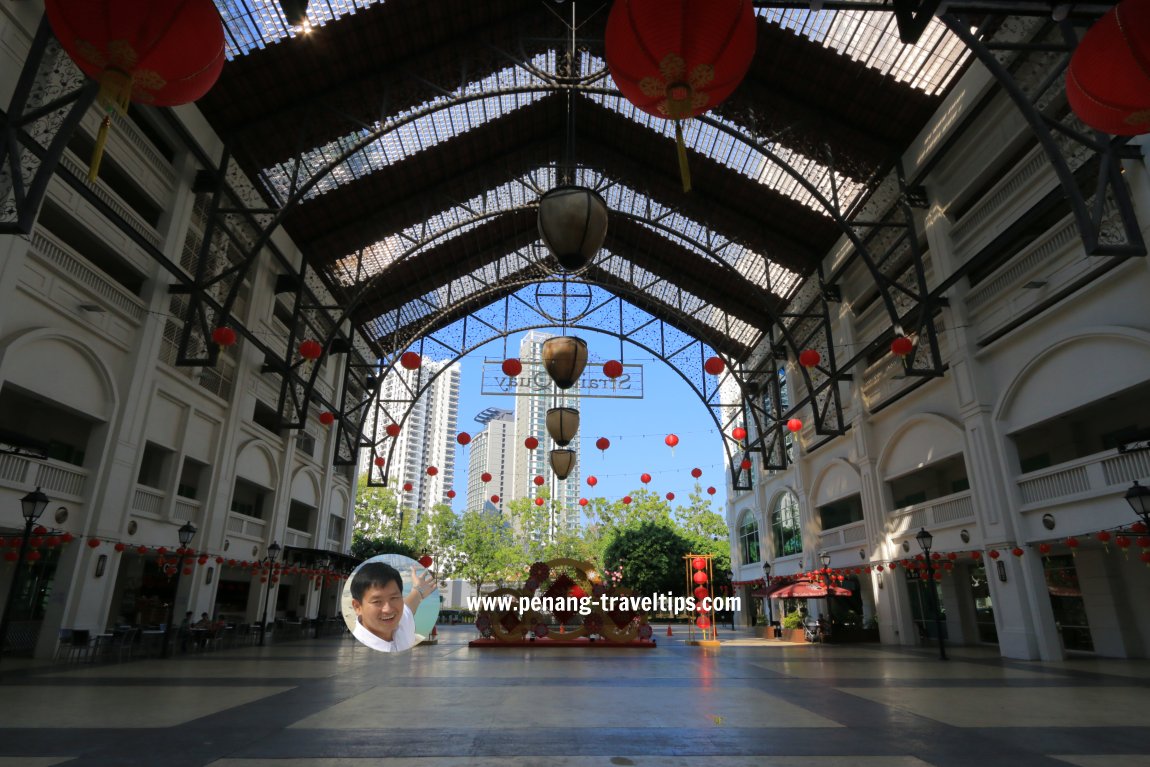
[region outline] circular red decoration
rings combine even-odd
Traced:
[[[691,563],[693,570],[702,570],[706,568],[706,559],[702,557],[696,557],[692,559]]]
[[[902,357],[911,353],[913,349],[913,343],[910,338],[903,336],[896,336],[891,343],[891,351],[894,355]]]
[[[1014,547],[1011,551],[1012,554],[1017,557],[1022,557],[1026,551],[1020,547]]]
[[[752,467],[752,460],[745,458],[741,460],[740,465],[741,470],[750,470]]]
[[[454,499],[456,496],[456,492],[453,490],[449,490],[446,492],[446,496],[450,499]]]
[[[201,555],[197,560],[199,565],[206,565],[210,558],[206,555]]]
[[[469,444],[472,438],[470,434],[466,432],[462,432],[457,435],[457,441],[461,446],[465,446]]]
[[[1066,75],[1066,94],[1070,107],[1085,124],[1102,132],[1117,135],[1138,135],[1150,131],[1150,6],[1143,0],[1124,0],[1113,7],[1086,32],[1070,60]]]
[[[702,470],[696,467],[691,470],[691,476],[696,479],[700,478],[702,474]]]
[[[1150,547],[1150,536],[1141,535],[1136,538],[1137,545],[1141,548],[1146,548]]]
[[[1131,544],[1131,539],[1123,535],[1119,535],[1115,538],[1115,542],[1118,547],[1122,549],[1127,549]]]
[[[515,358],[509,358],[504,360],[501,367],[503,372],[506,376],[514,378],[520,375],[522,371],[522,365],[519,359]]]
[[[589,502],[586,498],[580,498],[578,504],[583,507],[587,506]]]
[[[117,542],[113,547],[116,552],[123,552],[126,548],[125,544],[121,542]]]
[[[665,443],[668,447],[675,448],[679,442],[679,438],[673,433],[667,435],[665,439]]]
[[[45,10],[55,36],[83,73],[101,83],[101,104],[124,114],[129,101],[156,106],[174,106],[192,102],[202,97],[216,83],[225,61],[224,31],[219,13],[211,0],[46,0]]]
[[[303,358],[314,361],[323,355],[323,347],[317,341],[310,339],[306,339],[299,344],[299,353]]]
[[[87,545],[91,548],[96,548],[101,545],[101,541],[96,538],[91,538],[87,541]]]
[[[333,413],[325,411],[319,414],[318,419],[321,424],[325,426],[329,426],[333,424],[335,420],[335,417]]]
[[[541,475],[536,475],[533,479],[533,483],[537,486],[542,486],[545,482],[545,478]]]
[[[1074,549],[1079,548],[1080,542],[1075,536],[1071,536],[1067,538],[1066,543],[1069,548]]]
[[[701,629],[707,629],[711,626],[711,622],[710,618],[706,615],[699,615],[696,620],[696,625]]]
[[[211,334],[211,341],[221,347],[229,347],[234,345],[237,340],[237,335],[234,329],[224,326],[214,328]]]
[[[821,360],[821,356],[818,351],[810,349],[802,351],[799,355],[799,364],[808,368],[817,366]]]
[[[1038,547],[1040,554],[1044,555],[1049,554],[1051,550],[1051,546],[1046,543],[1041,543]]]
[[[436,476],[438,473],[438,468],[435,466],[427,466],[426,473],[430,476]]]
[[[631,496],[627,495],[622,498],[622,502],[626,505],[629,505],[632,501],[632,500]]]
[[[725,368],[725,364],[721,358],[717,357],[709,357],[704,364],[704,370],[709,374],[717,376],[723,372]]]
[[[62,543],[68,543],[72,542],[76,538],[69,532],[64,532],[61,538]]]
[[[698,585],[704,584],[708,582],[708,577],[706,573],[700,570],[695,572],[692,578],[694,583]]]
[[[402,487],[403,491],[408,492],[412,491],[414,485],[410,482],[405,482]]]
[[[533,437],[527,437],[524,441],[524,445],[526,449],[530,450],[534,450],[539,447],[539,442],[537,438]]]
[[[140,555],[146,555],[148,552],[147,548],[142,545],[137,547],[136,553]]]
[[[1103,530],[1097,533],[1095,537],[1099,542],[1106,543],[1110,541],[1113,535],[1108,531]]]
[[[671,501],[675,500],[675,494],[672,492],[668,492],[666,495],[666,500]]]
[[[383,467],[385,464],[385,458],[381,457],[376,457],[373,462],[378,467]]]
[[[709,592],[707,588],[703,586],[697,586],[693,592],[694,598],[698,601],[702,600],[709,596]]]
[[[616,360],[610,360],[603,364],[603,371],[605,376],[612,379],[617,378],[623,374],[623,367],[621,362]]]
[[[432,556],[425,554],[419,558],[417,562],[425,568],[429,568],[433,561]]]
[[[48,537],[45,542],[49,548],[54,548],[60,545],[60,537],[52,535]]]
[[[796,433],[802,430],[803,424],[801,420],[796,418],[793,418],[788,420],[786,425],[788,430],[793,433]]]
[[[747,430],[742,427],[736,427],[731,431],[732,437],[736,440],[741,441],[746,438],[747,434]]]
[[[540,497],[537,497],[534,499],[535,505],[540,506],[544,505],[544,498]]]
[[[391,423],[386,427],[385,431],[388,436],[392,438],[396,437],[400,434],[401,430],[401,426],[396,423]]]
[[[481,482],[487,483],[492,480],[492,476],[489,472],[484,472],[481,476]]]
[[[1000,556],[999,550],[992,550],[987,553],[991,558],[997,560]]]
[[[418,353],[411,351],[407,351],[400,356],[400,364],[404,369],[411,370],[415,370],[421,367],[422,359]]]
[[[604,437],[599,437],[596,442],[596,448],[604,451],[609,448],[611,443],[608,439]]]
[[[598,481],[596,476],[592,475],[587,478],[586,482],[589,486],[594,487]]]
[[[642,483],[646,484],[650,482],[652,478],[649,473],[643,473],[640,478]]]
[[[492,495],[490,499],[491,503],[496,504],[500,503],[500,496],[496,495]]]
[[[712,487],[708,487],[706,492],[710,495],[714,495],[716,492],[716,488]]]

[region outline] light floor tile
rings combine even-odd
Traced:
[[[1147,692],[1142,688],[1120,687],[1097,688],[1081,687],[987,688],[949,687],[945,689],[913,687],[895,688],[857,688],[841,687],[841,691],[958,727],[1080,727],[1147,726],[1146,710]]]
[[[182,687],[110,686],[62,688],[54,686],[7,686],[0,701],[0,724],[9,728],[146,728],[175,726],[211,714],[268,697],[293,688],[289,687]]]
[[[479,711],[491,712],[483,718],[485,727],[559,726],[588,728],[621,726],[620,709],[625,707],[627,727],[757,727],[761,728],[840,727],[835,722],[770,694],[747,688],[715,688],[663,693],[643,687],[577,688],[555,685],[539,685],[530,687],[444,688],[391,686],[376,688],[293,724],[293,728],[378,729],[384,722],[388,728],[474,728]],[[763,718],[762,711],[771,711],[771,717]]]
[[[31,757],[8,757],[0,756],[0,767],[50,767],[72,761],[75,757],[68,756],[58,757],[53,756]]]
[[[618,757],[602,756],[538,756],[381,758],[283,759],[255,759],[227,758],[210,763],[209,767],[678,767],[697,767],[701,764],[711,767],[929,767],[931,763],[909,756],[711,756],[702,759],[697,756]]]
[[[1150,755],[1052,755],[1053,758],[1081,767],[1150,767]]]
[[[813,679],[842,678],[905,680],[903,679],[1030,679],[1051,678],[1051,675],[1038,670],[1033,671],[955,661],[941,662],[933,659],[920,661],[904,660],[840,661],[836,659],[833,663],[816,663],[786,660],[754,663],[756,667],[793,677]]]
[[[155,660],[109,665],[99,665],[61,670],[45,674],[46,677],[91,678],[143,678],[184,679],[211,678],[227,679],[246,678],[260,679],[303,678],[322,678],[337,675],[344,669],[359,668],[361,664],[341,661],[321,662],[305,660],[294,661],[258,660],[245,661],[209,660],[177,664]]]

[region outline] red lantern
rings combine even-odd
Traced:
[[[413,484],[410,482],[405,482],[402,487],[404,492],[411,492],[413,488]]]
[[[314,340],[310,339],[306,339],[299,344],[299,353],[305,359],[313,361],[322,356],[323,348],[321,344]]]
[[[629,505],[632,501],[632,500],[631,496],[627,495],[622,498],[622,503],[626,505]]]
[[[237,335],[234,329],[224,326],[214,328],[211,334],[211,340],[218,346],[222,348],[233,346],[237,340]]]
[[[1137,535],[1145,535],[1148,531],[1146,525],[1139,521],[1140,522],[1136,522],[1130,526],[1130,532]]]
[[[712,486],[707,488],[706,492],[710,495],[714,495],[716,492],[716,488]]]
[[[1139,556],[1140,561],[1150,566],[1150,551],[1143,551]]]
[[[125,544],[121,542],[117,542],[113,547],[116,552],[123,552],[126,548]]]
[[[1066,545],[1073,550],[1079,547],[1080,542],[1075,536],[1069,536],[1066,541]]]
[[[746,471],[751,469],[753,465],[751,460],[748,458],[743,458],[740,463],[740,469]]]
[[[333,413],[325,411],[319,414],[318,419],[321,424],[325,426],[329,426],[333,424],[335,420],[335,417]]]
[[[465,446],[469,444],[472,438],[470,434],[466,432],[462,432],[457,435],[457,441],[461,446]]]
[[[60,545],[60,537],[52,535],[48,537],[45,542],[49,548],[54,548]]]
[[[378,467],[383,467],[385,464],[385,458],[379,456],[374,459],[374,465]]]
[[[416,561],[425,568],[429,568],[433,561],[432,557],[430,555],[424,554]]]
[[[1137,545],[1141,548],[1146,548],[1150,547],[1150,536],[1141,535],[1136,540]]]
[[[696,557],[691,560],[692,569],[697,570],[702,570],[706,568],[706,559],[702,557]]]
[[[492,495],[490,499],[491,503],[494,504],[498,504],[500,501],[500,496],[496,495]]]
[[[533,479],[533,483],[537,486],[541,486],[545,484],[545,478],[541,475],[536,475]]]
[[[35,549],[31,549],[26,555],[26,561],[30,562],[34,562],[39,561],[42,557],[41,552]]]
[[[622,375],[623,371],[623,367],[621,362],[616,360],[610,360],[603,364],[603,371],[605,376],[611,379],[615,379]]]
[[[540,506],[544,505],[544,499],[541,497],[537,497],[534,499],[535,505]]]
[[[207,93],[217,80],[225,61],[224,29],[218,12],[212,0],[45,0],[45,11],[52,29],[60,44],[84,74],[100,83],[99,102],[107,111],[98,136],[89,175],[91,180],[95,180],[112,113],[126,114],[130,102],[160,106],[174,106],[193,102]]]
[[[583,507],[587,506],[589,502],[586,498],[580,498],[578,504],[582,507]]]
[[[673,501],[676,495],[672,492],[668,492],[666,495],[666,500],[671,501]]]
[[[1111,532],[1103,530],[1097,533],[1095,537],[1100,542],[1104,544],[1108,543],[1112,537]]]
[[[446,496],[450,499],[454,499],[456,496],[456,494],[454,490],[449,490],[446,492]]]
[[[71,542],[76,538],[69,532],[64,532],[61,537],[61,541],[66,544]]]
[[[610,446],[610,441],[604,437],[599,437],[596,442],[596,448],[602,451],[607,450]]]
[[[671,3],[664,0],[621,0],[615,3],[608,18],[605,36],[606,61],[616,85],[627,100],[646,113],[675,120],[679,149],[679,159],[684,191],[689,191],[690,185],[680,121],[703,113],[716,107],[734,91],[745,75],[754,56],[757,33],[751,0],[715,0]]]
[[[786,425],[788,430],[793,433],[796,433],[802,430],[803,424],[801,420],[796,418],[793,418],[788,420]]]
[[[1047,543],[1041,543],[1038,547],[1039,553],[1043,555],[1049,554],[1051,550],[1051,546]]]
[[[535,450],[539,445],[538,439],[532,436],[533,437],[527,437],[524,441],[524,445],[526,449],[531,450]]]
[[[991,558],[997,560],[1000,556],[999,550],[992,550],[987,553]]]
[[[1118,547],[1123,550],[1128,549],[1131,544],[1131,541],[1129,537],[1123,535],[1119,535],[1115,538],[1115,542]]]
[[[592,475],[587,478],[586,482],[589,486],[594,487],[598,481],[596,476]]]
[[[706,573],[700,570],[697,570],[692,577],[693,582],[698,585],[702,585],[708,582],[708,577]]]
[[[87,545],[91,548],[96,548],[101,545],[101,541],[96,538],[91,538],[87,541]]]
[[[1015,546],[1011,551],[1012,554],[1017,557],[1022,557],[1026,551],[1020,547]]]
[[[197,560],[199,565],[206,565],[210,558],[206,555],[201,555]]]
[[[909,337],[899,335],[895,337],[891,343],[891,351],[895,356],[903,357],[909,354],[913,351],[913,343]]]
[[[731,431],[732,437],[736,440],[741,441],[745,439],[747,435],[746,429],[742,427],[736,427]]]
[[[427,466],[426,473],[430,476],[436,476],[438,473],[438,468],[434,466]]]
[[[810,368],[818,365],[821,360],[821,356],[818,351],[810,349],[802,351],[799,355],[799,363],[804,367]]]
[[[709,374],[716,376],[720,375],[725,370],[725,364],[721,358],[717,357],[709,357],[704,364],[704,370]]]
[[[142,545],[137,547],[136,553],[140,555],[146,555],[148,552],[147,548]]]
[[[519,359],[513,358],[509,358],[504,360],[501,367],[504,374],[509,377],[512,378],[519,376],[522,371],[522,365]]]
[[[699,615],[696,620],[696,625],[701,629],[706,630],[711,626],[711,622],[710,618],[706,615]]]
[[[421,357],[417,352],[409,351],[402,354],[400,358],[400,364],[404,369],[411,370],[415,370],[420,368],[422,361]]]
[[[696,467],[691,470],[691,476],[697,479],[701,477],[702,471],[701,469]]]
[[[665,439],[665,444],[669,447],[673,449],[679,443],[679,439],[676,435],[672,433],[667,435]]]
[[[693,592],[694,597],[697,601],[701,601],[709,596],[709,592],[707,588],[703,586],[697,586]]]
[[[640,478],[642,483],[646,484],[650,482],[652,478],[649,473],[643,473]]]
[[[486,484],[492,480],[492,476],[489,472],[484,472],[481,476],[481,481]]]
[[[1150,29],[1150,6],[1143,0],[1124,0],[1113,7],[1086,32],[1070,60],[1066,75],[1066,95],[1072,110],[1087,125],[1102,132],[1117,135],[1139,135],[1150,131]]]

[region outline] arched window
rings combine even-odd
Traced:
[[[740,564],[745,565],[761,561],[760,548],[759,527],[757,518],[753,512],[745,513],[739,526],[739,538]]]
[[[802,552],[802,541],[799,508],[796,497],[789,491],[779,496],[771,513],[774,553],[777,558]]]

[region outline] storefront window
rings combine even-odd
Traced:
[[[746,513],[739,528],[740,563],[744,565],[759,562],[761,558],[760,551],[758,520],[753,513]]]
[[[1063,643],[1064,649],[1068,651],[1093,652],[1094,647],[1090,631],[1089,623],[1073,557],[1070,555],[1044,556],[1044,572],[1055,620]]]
[[[978,642],[998,644],[998,640],[985,564],[979,561],[979,565],[970,568],[970,586],[975,612],[975,618],[978,635]]]
[[[771,519],[773,538],[774,553],[777,558],[802,552],[802,542],[798,501],[792,493],[787,492],[780,495],[774,506]]]

